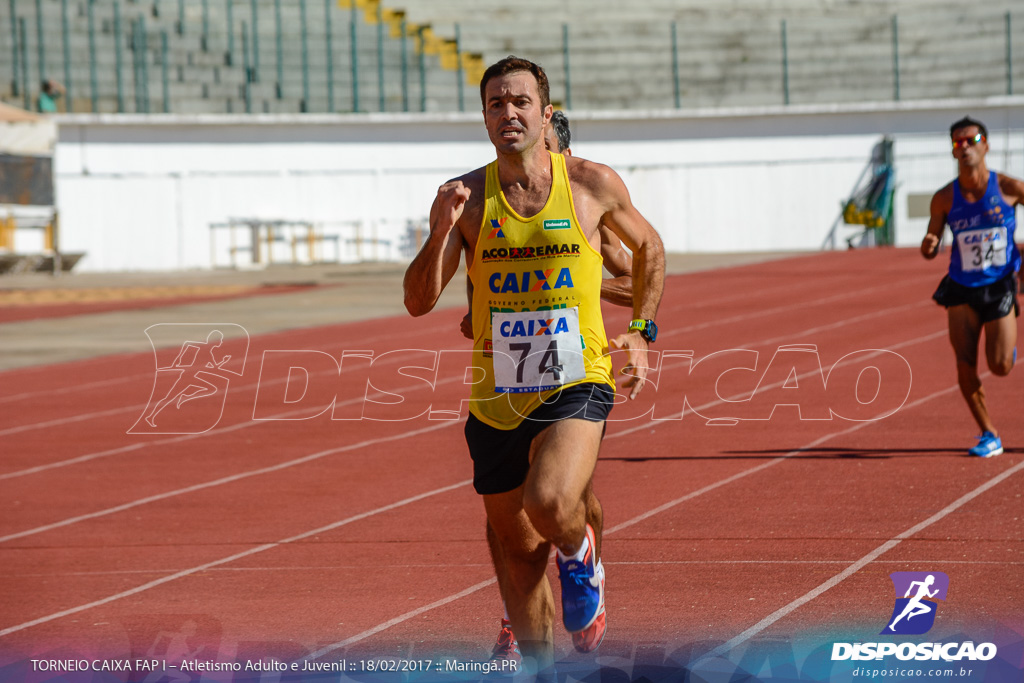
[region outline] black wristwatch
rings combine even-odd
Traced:
[[[655,342],[658,332],[658,328],[654,321],[650,319],[638,319],[630,321],[629,328],[630,331],[638,330],[643,338],[650,344]]]

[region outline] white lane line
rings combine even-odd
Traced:
[[[756,394],[779,388],[785,385],[789,379],[768,385],[760,386],[749,394],[739,394],[724,398],[720,398],[698,406],[683,409],[681,417],[690,414],[700,414],[700,411],[729,402],[737,402],[751,399]],[[936,332],[895,344],[887,349],[877,350],[864,358],[876,357],[885,351],[890,351],[930,341],[948,334],[946,330]],[[625,436],[646,429],[654,429],[667,420],[649,420],[637,425],[604,436],[604,441]],[[812,377],[816,375],[820,376],[820,372],[814,370],[798,375],[795,379],[800,380]],[[678,367],[689,361],[668,364],[664,367]],[[838,362],[831,367],[838,367],[842,363]],[[907,406],[902,406],[897,411],[902,410]],[[646,419],[646,414],[642,417]],[[676,421],[675,417],[671,421]]]
[[[6,436],[28,431],[45,429],[52,427],[106,417],[131,411],[135,412],[143,410],[147,404],[141,404],[133,406],[121,407],[47,420],[39,422],[0,429],[0,436]]]
[[[413,496],[309,531],[274,542],[261,545],[239,553],[174,573],[113,595],[0,630],[1,637],[58,619],[78,613],[135,595],[170,582],[222,565],[291,543],[339,528],[343,526],[417,502],[426,498],[452,491],[469,485],[472,480],[465,480],[457,483]]]
[[[12,395],[0,396],[0,403],[19,401],[40,396],[62,395],[130,381],[153,378],[153,371],[72,385],[66,385],[24,392]],[[749,301],[750,294],[745,292],[741,294],[699,301],[699,307],[711,308],[737,300]],[[760,295],[778,296],[777,290],[783,291],[805,287],[804,282],[786,285],[779,285],[767,290],[758,290]],[[298,330],[273,331],[261,334],[256,337],[261,340],[274,335],[280,336],[294,332],[302,333],[308,332],[310,328],[302,328]],[[424,335],[453,330],[451,325],[429,327],[419,333]],[[370,338],[363,337],[357,345],[388,339],[393,339],[393,335],[378,335]],[[337,350],[340,342],[335,342],[327,347],[311,346],[309,350]],[[152,348],[137,352],[132,352],[125,355],[152,353]],[[106,358],[113,362],[107,355],[83,360],[98,361]],[[32,370],[43,370],[47,366],[33,366]],[[667,277],[680,277],[688,274],[678,274]],[[671,307],[663,310],[671,311],[676,309]],[[11,368],[12,372],[23,368]],[[850,280],[855,280],[857,276],[851,276]],[[320,327],[333,327],[334,324]],[[684,306],[693,303],[687,301]]]
[[[99,380],[76,385],[55,387],[43,390],[31,391],[0,397],[0,403],[20,401],[42,395],[47,396],[60,395],[85,390],[152,377],[154,373],[150,372],[116,377],[104,380]]]
[[[118,384],[153,378],[153,370],[147,372],[78,384],[66,385],[0,396],[0,404],[40,396],[53,396]],[[145,353],[153,353],[153,347],[146,350],[92,357],[83,359],[88,361],[105,359],[116,365],[117,358],[126,355],[139,355]],[[262,340],[268,336],[289,334],[294,332],[300,334],[308,332],[308,327],[302,329],[263,333],[255,338]],[[394,335],[378,335],[359,339],[358,345],[394,338]],[[310,346],[309,350],[330,352],[339,348],[339,342],[334,342],[328,347]],[[424,335],[450,330],[452,326],[437,326],[421,331]],[[32,370],[45,371],[49,366],[34,366]],[[16,372],[24,368],[13,368],[8,371],[0,371],[0,377],[6,372]],[[72,360],[68,362],[80,362],[80,360]],[[329,325],[322,328],[329,328],[335,326]],[[62,364],[49,364],[58,366]],[[159,350],[165,350],[164,346]]]
[[[687,501],[784,461],[795,455],[815,447],[835,437],[844,435],[875,423],[873,422],[861,422],[850,428],[821,437],[802,447],[770,461],[750,468],[667,503],[604,531],[606,536],[638,523]],[[490,579],[428,605],[399,616],[361,633],[318,650],[315,656],[319,657],[331,651],[353,644],[433,609],[474,593],[495,583],[497,579]],[[915,407],[944,394],[959,390],[957,385],[933,393],[906,406],[908,408]]]
[[[704,323],[668,330],[660,336],[666,338],[675,335],[736,322],[741,322],[751,318],[761,317],[799,308],[828,303],[838,300],[843,300],[882,288],[884,286],[874,286],[855,291],[838,294],[810,302],[799,302],[769,309],[763,309],[753,312]],[[80,422],[130,412],[141,412],[149,404],[137,404],[122,407],[58,418],[0,429],[0,436],[4,436]],[[900,311],[909,306],[904,305],[873,312],[870,317],[877,317],[890,311]],[[232,391],[242,391],[258,387],[260,382],[234,387]],[[832,324],[839,326],[858,321],[859,318]],[[425,333],[446,328],[427,328]],[[275,382],[286,381],[282,379]]]
[[[811,565],[846,564],[850,560],[815,560],[691,560],[669,561],[623,561],[602,563],[611,566],[636,565],[776,565],[806,564]],[[918,563],[974,565],[1012,566],[1019,565],[1024,566],[1024,561],[992,561],[936,559],[934,560],[914,560]],[[875,564],[896,564],[903,565],[907,564],[907,560],[877,560]],[[772,539],[777,541],[786,539]]]
[[[81,463],[100,458],[132,451],[151,446],[165,445],[208,436],[212,436],[253,426],[263,421],[250,421],[227,427],[217,428],[198,434],[181,435],[147,442],[143,442],[83,455],[16,471],[0,474],[0,481],[33,474],[57,468]],[[797,332],[770,340],[752,342],[745,348],[754,347],[768,343],[813,333],[828,328],[843,327],[844,321]],[[891,347],[890,350],[947,334],[945,330],[932,335],[906,341]],[[643,427],[637,427],[610,435],[605,438],[615,438],[636,431]],[[423,383],[418,383],[403,390],[415,390],[423,388]],[[721,401],[699,406],[698,410],[718,405]],[[885,314],[890,308],[872,313],[873,317]],[[354,401],[350,399],[337,405],[348,405]],[[891,310],[901,310],[906,307],[900,306]],[[666,367],[675,367],[680,364],[671,364]],[[284,413],[278,417],[283,417],[292,413]],[[776,386],[762,387],[766,390]],[[249,388],[256,385],[248,385],[242,388]],[[272,380],[277,383],[285,380]],[[136,406],[140,411],[143,406]],[[798,379],[807,376],[802,374]]]
[[[275,566],[237,567],[221,566],[209,569],[213,572],[260,573],[346,571],[356,570],[362,572],[366,569],[366,565],[343,565],[289,566]],[[108,576],[173,573],[178,570],[172,568],[155,568],[139,570],[118,570],[67,572],[32,572],[0,574],[0,577],[61,577],[84,576]],[[492,562],[478,563],[465,562],[467,563],[442,564],[438,563],[389,563],[388,568],[431,569],[453,569],[463,567],[493,567]],[[346,546],[357,545],[357,543],[337,543],[338,546]],[[835,563],[845,563],[836,559]],[[331,545],[321,543],[317,546]],[[173,547],[182,547],[182,543]],[[1017,564],[1012,562],[999,564]],[[415,542],[409,542],[411,546]]]
[[[702,323],[677,328],[667,329],[659,334],[659,340],[679,334],[745,321],[749,319],[775,315],[794,310],[803,310],[812,306],[838,302],[845,302],[850,300],[878,290],[895,291],[902,289],[909,283],[925,279],[924,277],[915,277],[898,282],[842,292],[808,302],[800,301],[768,309],[762,309],[755,311],[723,318],[714,318]],[[933,275],[928,277],[934,280]]]
[[[132,411],[141,411],[149,404],[137,404],[54,419],[35,423],[0,429],[0,436],[24,432],[36,429],[40,429]],[[123,378],[117,378],[94,382],[82,386],[96,386],[133,379],[153,378],[155,374],[152,371]],[[0,398],[0,403],[20,397],[30,396],[36,394],[66,393],[71,391],[74,387],[59,389],[55,391],[44,390],[36,392],[29,392],[13,397]],[[361,340],[359,343],[364,345],[376,341],[393,339],[393,335],[379,335]],[[319,350],[327,353],[340,350],[337,342],[322,348],[313,347],[305,350]],[[232,391],[241,391],[259,387],[261,382],[257,382],[231,388]],[[423,330],[422,334],[426,335],[450,328],[437,326]],[[286,381],[286,378],[262,383],[266,386]],[[156,351],[149,352],[156,356]]]
[[[306,537],[335,527],[335,525],[327,527],[303,534],[299,536],[272,544],[267,544],[258,548],[201,566],[197,568],[176,573],[170,577],[165,577],[128,591],[85,605],[32,621],[25,624],[0,631],[0,637],[14,631],[75,613],[119,599],[167,582],[202,570],[208,567],[212,567],[227,563],[235,560],[279,545]],[[442,605],[466,596],[494,583],[494,578],[466,589],[457,594],[418,609],[401,616],[342,642],[350,644],[371,636],[391,626]],[[776,459],[776,461],[780,461],[792,455],[814,447],[834,436],[850,432],[873,423],[866,422],[855,425],[849,429],[819,439],[802,448]],[[612,533],[631,524],[646,518],[651,515],[644,515],[618,526],[605,533]],[[353,521],[375,514],[375,510],[336,524],[336,526]],[[444,489],[439,489],[435,492],[450,490],[471,483],[467,481]],[[768,463],[751,468],[751,472],[758,471],[773,463]],[[434,491],[411,499],[405,499],[409,501],[417,500],[428,495],[433,495]],[[421,431],[428,431],[450,425],[451,424],[442,424]],[[931,395],[934,396],[958,388],[953,387]],[[378,510],[384,510],[399,506],[399,502]],[[914,402],[911,406],[918,404],[931,397],[926,397],[925,399]],[[696,496],[687,496],[677,502],[689,499]],[[714,485],[710,487],[705,487],[704,491],[718,487]],[[726,481],[734,480],[740,477],[729,477]],[[669,509],[662,505],[659,510]]]
[[[811,450],[834,438],[852,433],[875,423],[873,420],[858,423],[846,429],[825,435],[804,446],[777,457],[761,464],[742,471],[671,501],[604,531],[606,536],[638,523],[687,501],[731,483],[774,466],[806,451]],[[958,384],[938,391],[905,405],[902,409],[912,409],[942,395],[959,390]]]
[[[224,427],[214,428],[201,433],[177,435],[150,441],[141,441],[125,446],[87,454],[11,472],[0,474],[0,481],[38,473],[40,472],[90,461],[101,458],[147,448],[183,442],[208,436],[217,436],[273,421],[308,412],[307,408],[299,408],[274,415],[272,419],[251,420]],[[335,408],[342,407],[369,399],[386,396],[378,393],[363,397],[349,399],[332,404]],[[423,388],[423,383],[393,389],[397,392],[407,392]],[[455,381],[461,378],[455,377],[437,381],[434,386]],[[263,384],[267,386],[287,380],[273,380]]]
[[[1024,469],[1024,460],[1009,469],[997,475],[961,497],[930,517],[908,529],[877,547],[841,572],[807,593],[788,604],[696,661],[695,666],[708,659],[722,656],[778,621],[837,585],[902,542],[942,519],[1003,481]]]
[[[217,485],[303,463],[334,452],[340,452],[340,449],[332,449],[323,453],[297,459],[282,464],[227,477],[147,497],[116,506],[77,516],[60,521],[0,537],[0,543],[40,533],[90,519],[112,514],[142,505]],[[202,436],[193,434],[174,437],[147,444],[141,443],[113,450],[119,452],[141,448],[146,445],[175,442]],[[640,430],[657,428],[657,423],[649,424],[646,420],[641,424],[606,436],[605,440],[621,437]],[[892,348],[900,348],[923,342],[945,334],[945,330],[899,343]],[[724,403],[727,399],[720,399],[691,409],[691,413]],[[237,430],[252,425],[255,421],[223,428],[215,431],[221,433]],[[758,387],[757,392],[766,391],[776,388],[783,383]],[[85,457],[97,457],[111,452],[104,452],[93,456],[81,456],[73,460],[81,462]],[[57,467],[58,463],[32,468],[36,470]],[[10,473],[6,475],[0,475],[0,480],[13,477],[16,473]],[[445,380],[440,380],[437,384],[447,383],[459,378],[450,378]],[[759,467],[768,467],[773,463],[767,462]],[[805,373],[797,379],[801,379],[813,373]],[[363,399],[352,399],[341,404]],[[69,464],[73,461],[62,461],[62,463]],[[422,431],[431,431],[431,427]]]
[[[344,640],[325,646],[303,658],[305,660],[313,660],[327,653],[363,640],[396,625],[434,609],[444,606],[492,585],[496,584],[496,578],[491,578],[469,587],[460,592],[441,599],[401,615]]]
[[[741,565],[846,565],[850,560],[815,559],[807,560],[678,560],[646,561],[602,561],[604,565],[612,567],[623,566],[673,566],[677,565],[696,566]],[[365,571],[365,565],[325,565],[321,566],[213,567],[207,570],[213,572],[250,573],[288,573],[338,571]],[[42,572],[1,574],[2,578],[51,577],[149,575],[176,571],[172,567],[159,569],[93,571],[85,572]],[[947,564],[978,566],[984,565],[1001,566],[1024,566],[1024,561],[996,561],[937,559],[914,560],[918,564]],[[493,567],[492,563],[467,563],[450,564],[391,563],[388,568],[419,569],[456,569],[468,567]],[[874,564],[907,565],[907,560],[891,560],[877,559]]]
[[[321,451],[285,462],[236,474],[178,489],[142,498],[116,506],[80,515],[49,524],[6,535],[0,537],[0,543],[6,542],[63,527],[83,521],[113,514],[146,504],[230,483],[251,477],[270,473],[317,460],[332,455],[420,435],[455,425],[454,421],[446,421],[428,427],[363,441]]]

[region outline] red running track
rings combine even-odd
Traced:
[[[215,660],[276,652],[282,658],[363,654],[408,656],[440,650],[479,660],[489,656],[501,609],[483,536],[484,519],[458,421],[410,417],[432,405],[454,406],[466,390],[455,375],[429,386],[424,369],[400,369],[437,350],[466,348],[457,328],[462,311],[446,309],[416,320],[405,317],[272,334],[224,345],[237,358],[248,353],[244,374],[232,378],[222,415],[211,429],[193,434],[130,434],[153,390],[154,355],[115,356],[0,373],[0,650],[4,662],[27,656],[188,654]],[[668,278],[659,318],[659,350],[676,352],[637,403],[614,409],[594,482],[604,506],[609,636],[601,651],[606,656],[683,648],[725,655],[752,639],[844,631],[849,639],[875,639],[894,605],[889,572],[942,571],[950,577],[951,607],[940,612],[930,637],[1006,629],[1024,633],[1024,472],[1024,385],[1019,372],[984,381],[1007,451],[987,461],[965,456],[977,429],[960,397],[942,309],[929,300],[942,268],[909,249],[828,253]],[[414,348],[425,355],[391,354],[372,366],[374,386],[404,396],[403,405],[366,404],[360,376],[310,366],[312,394],[268,413],[293,418],[253,420],[258,385],[261,411],[283,396],[283,375],[260,371],[265,350],[318,351],[317,363],[348,350],[391,351]],[[337,391],[336,417],[352,417],[357,409],[388,420],[334,420],[319,412]],[[624,329],[628,310],[605,308],[608,329]],[[556,628],[558,656],[573,659],[568,635]],[[863,421],[828,418],[829,408]],[[173,361],[173,349],[161,352],[160,365]],[[198,419],[216,415],[207,402]]]

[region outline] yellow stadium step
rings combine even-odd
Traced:
[[[415,38],[415,50],[425,55],[438,56],[441,68],[450,71],[459,70],[459,55],[455,39],[438,36],[429,25],[422,25],[405,23],[406,36]],[[404,11],[382,7],[380,0],[338,0],[339,7],[350,10],[354,8],[362,11],[364,22],[375,25],[381,21],[387,25],[392,38],[401,38],[403,22],[406,15]],[[485,69],[482,54],[461,53],[462,66],[467,84],[477,84]]]

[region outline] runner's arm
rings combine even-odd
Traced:
[[[632,204],[628,191],[620,177],[605,166],[601,174],[600,183],[607,210],[602,218],[602,223],[632,251],[632,297],[633,315],[634,319],[655,319],[663,291],[665,262],[663,242],[657,232]]]
[[[613,277],[602,279],[601,292],[601,298],[616,305],[630,307],[633,303],[632,273],[633,261],[631,254],[626,250],[621,241],[611,230],[602,225],[598,228],[601,240],[601,252],[605,268]]]
[[[440,187],[430,211],[430,232],[423,246],[406,271],[403,285],[405,306],[412,316],[421,316],[432,310],[444,288],[458,269],[464,240],[457,226],[471,191],[459,180],[453,180]]]
[[[998,175],[1001,193],[1011,206],[1015,207],[1024,203],[1024,180],[1002,174]]]
[[[920,248],[923,256],[927,259],[933,259],[937,254],[942,235],[945,228],[948,212],[951,207],[951,197],[947,186],[934,194],[930,204],[930,217],[927,232],[922,241]]]
[[[460,326],[461,331],[464,337],[473,341],[472,312],[473,290],[473,285],[471,280],[467,273],[466,282],[467,289],[468,309],[466,314],[462,320]]]
[[[633,319],[655,319],[663,292],[665,263],[663,242],[657,232],[632,204],[628,191],[620,177],[608,167],[594,164],[591,190],[604,209],[600,222],[611,230],[632,252]],[[630,376],[623,387],[632,389],[628,397],[635,399],[644,385],[649,369],[647,342],[637,330],[618,335],[609,342],[612,349],[626,349],[629,360],[619,373]]]

